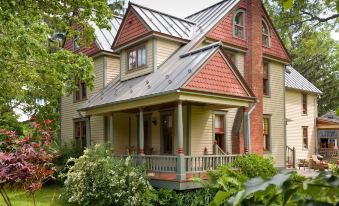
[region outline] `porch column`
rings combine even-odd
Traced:
[[[113,120],[114,116],[113,112],[109,117],[109,126],[110,124],[109,131],[109,136],[110,134],[109,138],[111,142],[111,148],[114,153],[114,138],[113,129],[114,125],[112,124],[114,124]]]
[[[178,135],[178,152],[177,159],[176,178],[178,180],[184,180],[186,179],[185,168],[185,160],[183,146],[183,122],[182,107],[182,103],[180,100],[178,103],[177,121]]]
[[[139,108],[139,153],[140,155],[144,155],[144,123],[143,112],[143,108]]]
[[[91,130],[90,126],[91,128],[90,121],[90,117],[89,115],[86,119],[86,146],[88,149],[91,145]]]

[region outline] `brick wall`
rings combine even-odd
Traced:
[[[251,114],[251,152],[262,154],[263,152],[263,128],[262,124],[263,112],[263,71],[262,67],[263,63],[262,35],[261,25],[262,19],[261,13],[262,9],[261,0],[248,0],[247,20],[248,36],[248,50],[245,56],[245,69],[244,76],[247,82],[248,82],[257,98],[257,104],[255,109]]]

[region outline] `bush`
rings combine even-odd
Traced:
[[[81,205],[124,205],[128,206],[141,205],[149,205],[155,196],[153,190],[145,176],[145,172],[143,168],[134,166],[130,158],[123,160],[112,157],[111,153],[102,146],[97,145],[93,148],[84,150],[84,155],[76,159],[72,158],[68,161],[73,161],[74,165],[70,167],[66,175],[65,186],[63,197],[70,203],[75,203]]]
[[[267,179],[270,177],[274,176],[277,172],[277,171],[274,166],[274,162],[272,157],[265,158],[256,154],[252,154],[250,155],[246,155],[239,157],[232,163],[232,167],[239,169],[240,172],[245,175],[249,178],[260,177]]]

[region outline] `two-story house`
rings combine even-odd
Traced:
[[[65,48],[93,57],[96,77],[94,91],[87,91],[85,83],[79,82],[79,90],[71,97],[63,97],[61,104],[61,135],[63,139],[76,139],[85,146],[103,142],[109,142],[115,155],[137,154],[139,161],[145,162],[154,186],[180,189],[199,187],[188,179],[194,175],[204,176],[207,170],[215,169],[217,165],[232,161],[239,154],[246,152],[273,156],[277,167],[284,168],[286,159],[285,152],[286,143],[285,104],[285,67],[290,64],[290,58],[265,9],[260,0],[224,0],[183,19],[145,7],[131,3],[122,19],[118,18],[112,19],[112,31],[96,29],[96,41],[88,48],[84,48],[71,39],[66,40]]]

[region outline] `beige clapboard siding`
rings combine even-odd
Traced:
[[[166,60],[180,47],[180,43],[160,38],[159,37],[156,41],[156,48],[157,67],[159,66]]]
[[[313,154],[315,154],[316,134],[315,120],[317,116],[317,108],[316,95],[309,94],[307,97],[307,115],[302,115],[302,94],[300,91],[290,90],[286,90],[286,117],[288,120],[286,128],[287,130],[287,145],[290,147],[295,147],[296,151],[296,159],[304,159],[309,157]],[[308,142],[309,146],[308,149],[303,149],[303,134],[302,127],[307,125],[308,129],[308,138],[309,136]]]
[[[213,112],[210,110],[208,110],[201,106],[192,106],[191,109],[191,137],[190,139],[191,143],[190,148],[191,146],[191,155],[200,155],[204,154],[204,148],[207,148],[208,153],[212,153],[213,151],[212,145],[214,137],[213,136]]]
[[[128,72],[128,62],[127,53],[128,49],[122,50],[120,55],[121,61],[120,73],[121,75],[121,81],[127,80],[133,78],[146,74],[153,72],[154,69],[153,64],[153,45],[154,41],[152,39],[145,41],[146,46],[147,58],[147,64],[146,68],[141,69],[130,72]]]
[[[269,62],[269,75],[270,93],[270,97],[263,97],[263,110],[265,115],[271,115],[271,129],[270,127],[271,135],[271,154],[274,158],[277,167],[285,167],[285,159],[284,155],[285,149],[285,129],[284,122],[285,124],[284,107],[284,81],[285,67],[281,64],[277,63]]]
[[[106,59],[106,83],[104,84],[107,84],[114,79],[120,74],[120,58],[118,57],[107,56]]]
[[[243,53],[241,53],[237,52],[236,54],[235,52],[235,64],[237,68],[242,75],[244,75],[244,59],[245,57]]]
[[[73,103],[73,95],[69,96],[65,96],[61,98],[61,137],[64,141],[68,141],[73,139],[73,130],[74,132],[73,123],[73,119],[80,118],[79,114],[77,111],[84,102],[84,101]],[[104,56],[100,56],[94,59],[94,74],[95,76],[94,89],[88,92],[88,99],[92,96],[99,90],[103,87],[103,81],[104,77],[103,76]],[[103,140],[104,128],[103,130],[104,124],[103,117],[97,117],[93,116],[91,119],[91,135],[92,133],[91,139],[93,143],[97,142],[101,142]]]

